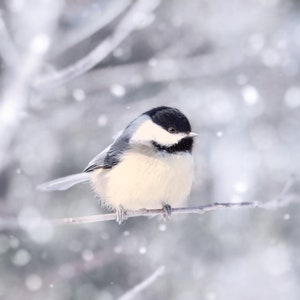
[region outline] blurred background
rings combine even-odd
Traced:
[[[242,209],[219,210],[203,215],[177,215],[167,222],[160,218],[133,218],[120,227],[113,221],[83,225],[33,228],[28,220],[82,216],[108,212],[99,207],[88,185],[81,185],[64,192],[41,193],[35,187],[42,182],[81,171],[91,159],[112,141],[112,137],[138,115],[154,106],[165,105],[180,108],[192,122],[193,131],[199,133],[194,151],[196,166],[193,190],[187,205],[194,206],[218,202],[258,201],[267,202],[277,197],[292,174],[299,175],[300,163],[300,69],[300,6],[297,0],[192,0],[186,1],[108,0],[2,0],[0,4],[0,259],[0,299],[34,299],[57,300],[75,299],[106,300],[116,299],[164,265],[166,271],[135,299],[203,299],[208,300],[251,299],[300,299],[299,219],[300,203],[292,203],[276,210]],[[298,199],[300,186],[297,179],[287,195]]]

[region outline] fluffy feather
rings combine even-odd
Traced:
[[[119,164],[108,170],[102,169],[95,170],[91,175],[92,184],[95,191],[108,207],[116,208],[120,205],[126,209],[130,209],[134,210],[144,208],[161,208],[163,204],[168,204],[174,207],[178,206],[186,199],[190,192],[193,179],[194,169],[192,156],[187,152],[170,155],[164,152],[154,151],[149,152],[149,148],[145,148],[138,151],[131,151],[125,154],[124,158]]]
[[[180,205],[188,196],[190,192],[194,174],[194,167],[192,153],[194,132],[192,134],[189,121],[179,110],[167,107],[158,107],[143,114],[131,122],[121,133],[112,144],[95,157],[81,173],[61,178],[42,184],[38,188],[45,191],[60,190],[65,190],[78,183],[90,181],[95,192],[104,204],[111,208],[117,209],[121,206],[125,209],[160,208],[166,204],[175,207]]]

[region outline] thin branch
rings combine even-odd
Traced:
[[[252,202],[221,203],[216,203],[193,207],[172,208],[172,215],[183,214],[202,214],[220,209],[237,208],[249,208],[274,209],[283,207],[288,205],[291,203],[299,201],[299,196],[291,195],[287,195],[296,180],[296,178],[292,175],[278,195],[271,200],[264,203],[258,201]],[[33,219],[30,216],[27,220],[22,219],[22,222],[14,217],[6,218],[0,218],[0,230],[14,230],[23,229],[27,231],[33,230],[36,228],[66,225],[79,224],[84,224],[114,220],[116,220],[116,213],[109,213],[107,214],[100,214],[87,216],[62,218],[49,220],[41,218],[41,217]],[[164,216],[165,214],[165,209],[142,209],[140,210],[128,210],[124,212],[124,220],[131,218],[145,216],[143,217]]]
[[[63,52],[86,39],[102,29],[118,17],[132,4],[132,0],[124,0],[122,1],[111,1],[103,8],[102,4],[99,7],[93,8],[93,12],[89,12],[89,16],[87,21],[85,18],[84,22],[80,23],[79,27],[75,25],[71,28],[70,28],[66,36],[61,38],[61,44],[55,49],[53,56],[57,55]],[[101,13],[101,19],[99,16]]]
[[[14,44],[11,36],[5,22],[4,21],[3,16],[3,12],[0,11],[0,41],[1,39],[0,48],[0,54],[3,60],[7,66],[12,66],[18,62],[19,58],[19,54]]]
[[[202,214],[219,209],[226,208],[230,208],[237,207],[235,208],[245,207],[252,208],[259,207],[263,207],[263,205],[257,202],[241,202],[239,203],[217,203],[195,207],[190,207],[172,208],[172,215],[181,214]],[[53,225],[76,224],[83,224],[90,223],[107,221],[112,220],[116,220],[116,213],[109,213],[107,214],[100,214],[81,217],[67,218],[55,219],[51,222]],[[151,217],[160,215],[163,216],[166,212],[162,209],[143,209],[139,210],[129,210],[125,211],[124,216],[125,219],[144,216],[147,217]]]
[[[172,215],[177,214],[185,214],[189,213],[196,214],[202,214],[213,211],[218,209],[231,208],[240,208],[244,207],[251,208],[255,208],[272,209],[285,206],[295,201],[298,201],[298,197],[287,197],[287,195],[296,180],[296,176],[292,175],[285,184],[279,194],[271,200],[264,203],[256,201],[256,202],[223,203],[216,203],[195,207],[172,208]],[[64,218],[52,220],[51,222],[53,225],[76,224],[82,224],[98,222],[113,220],[116,220],[116,213],[112,213],[108,214],[101,214],[89,216],[70,218]],[[126,219],[134,217],[147,216],[151,216],[164,215],[165,211],[162,209],[142,209],[135,211],[129,210],[125,211],[124,218]]]
[[[71,217],[48,220],[50,219],[44,219],[40,217],[32,219],[32,217],[28,217],[28,219],[24,219],[20,222],[18,218],[12,216],[4,218],[0,216],[0,231],[8,230],[11,231],[22,229],[29,232],[36,229],[36,228],[57,226],[79,224],[84,224],[116,220],[116,213],[109,213],[105,214],[101,214],[79,217]],[[172,208],[172,215],[183,214],[203,214],[212,211],[225,208],[239,208],[244,207],[253,208],[257,207],[264,208],[264,205],[257,202],[242,202],[238,203],[217,203],[205,205],[197,207],[192,207]],[[124,212],[124,220],[131,218],[140,217],[144,216],[145,217],[164,216],[165,212],[163,209],[142,209],[140,210],[128,210]]]
[[[129,36],[132,32],[141,27],[145,18],[149,14],[160,4],[160,0],[155,0],[151,1],[145,0],[139,0],[133,5],[127,14],[119,24],[112,36],[108,37],[103,41],[93,50],[83,58],[72,65],[53,74],[50,74],[36,80],[35,85],[38,89],[51,88],[55,86],[58,86],[90,70],[104,59]]]
[[[288,199],[286,197],[287,193],[289,192],[291,188],[294,184],[296,180],[296,176],[295,175],[291,175],[289,179],[286,183],[281,191],[273,200],[269,201],[265,204],[266,208],[271,209],[275,209],[279,207],[283,207],[293,201],[293,199],[292,198]]]
[[[243,65],[248,64],[252,67],[262,64],[255,58],[246,58],[243,54],[235,55],[233,48],[209,53],[192,57],[168,59],[165,58],[153,59],[154,65],[149,64],[149,62],[141,62],[96,69],[88,73],[82,78],[78,78],[68,83],[68,89],[72,90],[78,86],[82,86],[84,81],[85,91],[97,91],[108,87],[117,82],[119,85],[132,87],[141,86],[145,84],[168,82],[210,76],[216,76],[233,70]],[[53,90],[49,94],[53,98]],[[47,89],[43,94],[47,94]]]
[[[118,298],[118,300],[128,300],[135,299],[136,296],[141,292],[147,288],[155,282],[159,277],[163,275],[165,271],[165,267],[163,266],[161,266],[152,274],[140,283],[134,287],[130,290],[125,293],[125,294]]]

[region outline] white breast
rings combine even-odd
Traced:
[[[174,207],[181,205],[186,199],[190,192],[194,174],[193,156],[189,153],[172,154],[137,152],[131,153],[125,155],[122,161],[111,169],[99,169],[94,171],[91,177],[95,191],[106,205],[116,208],[121,205],[126,209],[130,209],[135,210],[143,208],[161,208],[163,204],[168,204]]]

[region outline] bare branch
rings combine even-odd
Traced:
[[[139,293],[147,288],[157,280],[158,278],[159,277],[163,275],[165,271],[165,267],[164,266],[160,266],[156,271],[140,283],[134,287],[130,290],[125,293],[125,294],[118,298],[118,300],[128,300],[135,299],[135,298]]]
[[[263,207],[263,205],[257,202],[241,202],[239,203],[217,203],[196,207],[192,207],[172,208],[172,215],[179,214],[202,214],[219,209],[224,208],[230,208],[237,207],[235,208],[246,207],[252,208],[259,207]],[[56,219],[52,221],[52,225],[77,224],[83,224],[90,223],[107,221],[112,220],[116,220],[116,213],[110,213],[108,214],[100,214],[88,216],[81,217],[69,218]],[[124,217],[125,219],[144,216],[149,217],[161,215],[163,216],[165,212],[163,209],[142,209],[137,211],[129,210],[125,211]]]
[[[106,68],[96,69],[84,75],[84,83],[85,91],[91,91],[100,90],[108,87],[115,83],[125,86],[141,86],[145,84],[160,82],[165,82],[209,76],[216,76],[232,70],[248,63],[252,66],[261,64],[256,58],[247,58],[248,62],[246,60],[246,56],[233,54],[233,50],[228,48],[228,51],[223,50],[197,56],[184,58],[163,58],[153,59],[153,65],[148,62],[141,62],[115,66]],[[70,90],[83,85],[82,78],[79,78],[67,84]]]
[[[289,179],[286,183],[281,191],[273,200],[269,201],[265,204],[265,207],[271,209],[275,209],[279,207],[283,207],[287,205],[294,200],[292,199],[294,198],[289,198],[289,200],[286,196],[287,194],[290,190],[294,183],[295,183],[296,179],[295,175],[291,175]]]
[[[27,18],[19,16],[17,32],[22,36],[26,37],[24,44],[18,49],[22,54],[17,61],[14,61],[15,55],[8,59],[10,63],[15,62],[8,74],[5,82],[8,82],[1,91],[0,116],[0,170],[4,167],[6,160],[7,150],[16,132],[27,104],[27,97],[29,96],[30,86],[32,80],[38,72],[43,58],[49,46],[53,29],[56,25],[56,21],[60,13],[61,5],[61,0],[54,1],[39,1],[36,3],[29,1],[21,13]],[[5,32],[5,24],[2,22],[2,37]],[[10,47],[8,42],[5,47]]]
[[[286,206],[291,203],[299,201],[299,197],[294,195],[287,195],[296,180],[296,178],[292,175],[278,195],[271,200],[264,203],[258,201],[252,202],[219,203],[210,204],[194,207],[190,207],[172,208],[172,215],[183,214],[202,214],[220,209],[237,208],[251,208],[274,209]],[[107,214],[101,214],[79,217],[74,217],[62,218],[50,220],[44,219],[40,217],[35,219],[30,218],[22,221],[20,225],[20,220],[13,218],[0,218],[0,230],[14,230],[23,229],[28,231],[33,230],[36,228],[66,225],[79,224],[84,224],[114,220],[116,220],[116,213],[109,213]],[[139,210],[128,210],[124,212],[124,220],[131,218],[145,216],[143,217],[164,216],[165,212],[164,209],[143,209]]]
[[[12,66],[18,62],[19,58],[19,54],[13,42],[3,18],[2,13],[0,10],[0,41],[1,39],[0,48],[0,54],[3,60],[6,64],[8,66]]]
[[[46,75],[41,78],[36,80],[35,85],[38,89],[49,88],[60,85],[88,71],[105,58],[118,46],[135,30],[141,27],[142,23],[145,19],[145,16],[153,11],[159,4],[160,0],[151,1],[145,0],[138,0],[131,8],[127,14],[119,24],[112,36],[108,37],[103,41],[93,50],[87,55],[72,65],[53,74]]]
[[[195,207],[172,208],[172,214],[186,214],[190,213],[195,214],[202,214],[219,209],[230,208],[240,208],[244,207],[251,208],[261,208],[266,209],[282,207],[287,205],[299,199],[296,197],[287,197],[287,195],[296,180],[296,176],[290,176],[290,177],[278,195],[271,200],[265,203],[259,202],[250,202],[228,203],[216,203]],[[72,218],[65,218],[53,220],[52,223],[53,225],[74,224],[82,224],[89,223],[106,221],[111,220],[116,220],[116,213],[111,213],[109,214],[101,214],[89,216],[80,217]],[[135,211],[129,210],[125,211],[124,218],[126,219],[134,217],[147,216],[151,216],[164,215],[165,211],[162,209],[142,209]]]
[[[67,35],[63,37],[61,43],[54,51],[54,56],[63,52],[91,36],[96,32],[100,30],[115,19],[128,8],[131,3],[132,5],[132,0],[125,0],[121,1],[110,1],[103,9],[102,5],[98,8],[93,8],[93,13],[89,16],[88,21],[86,20],[79,25],[81,26],[75,26],[69,29]],[[101,14],[101,17],[98,16]]]

